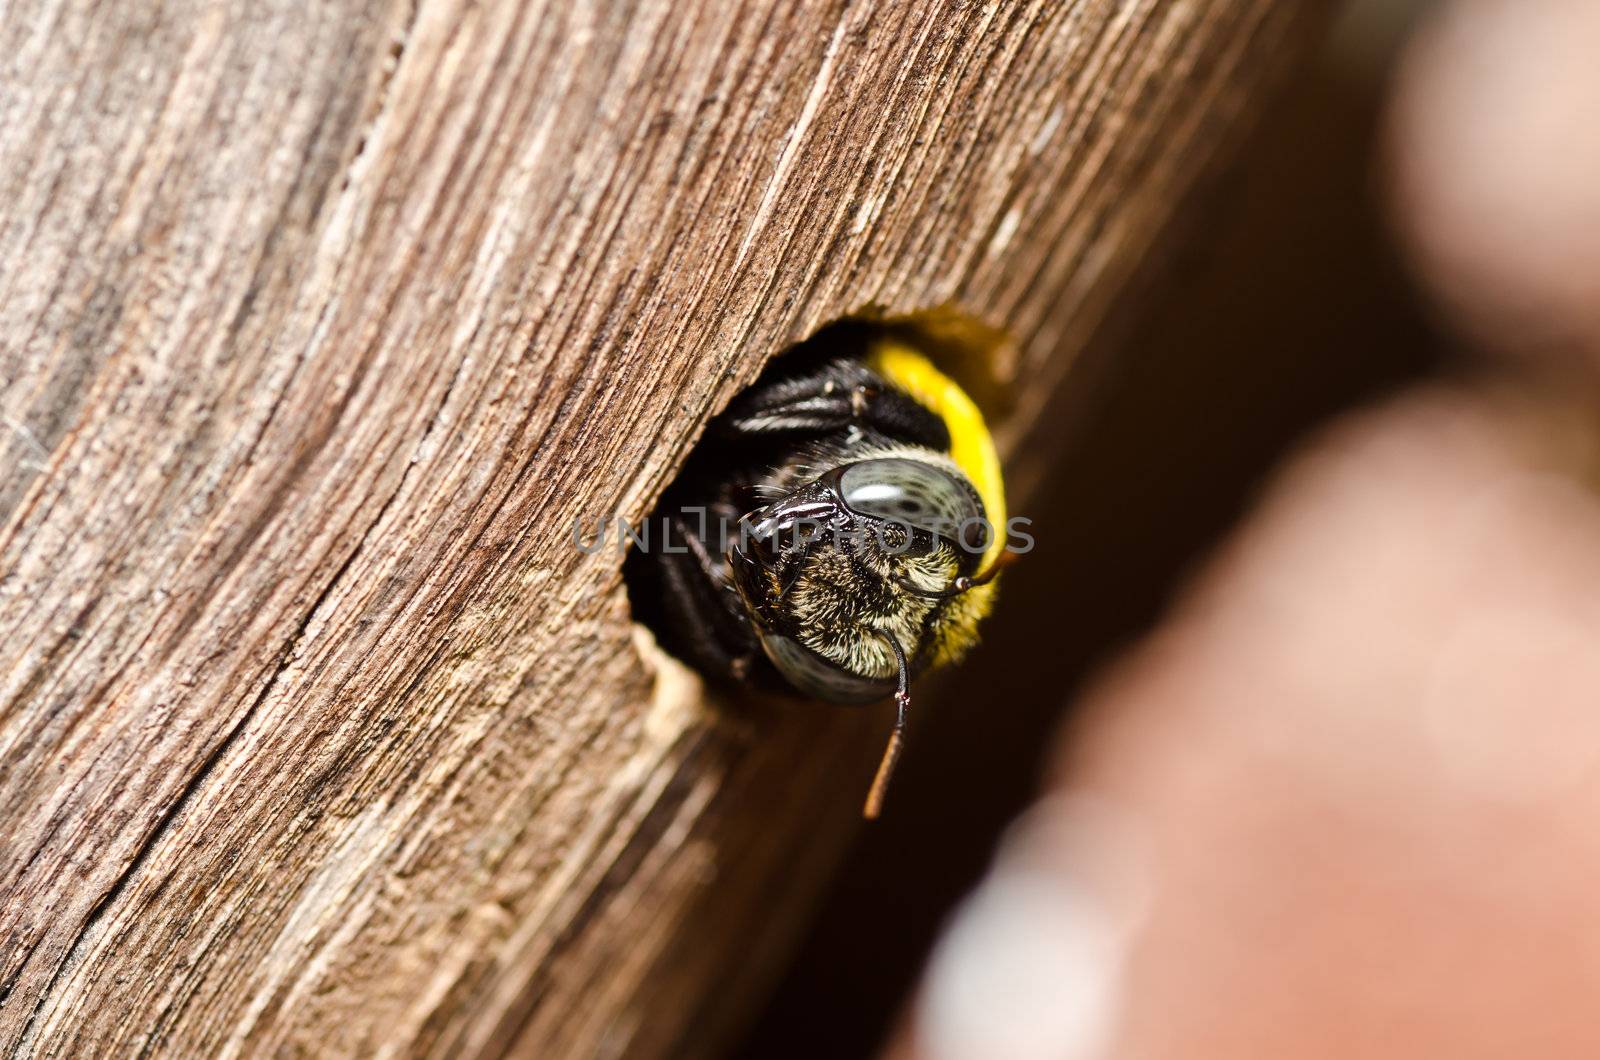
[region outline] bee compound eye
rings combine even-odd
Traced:
[[[983,535],[984,512],[973,488],[958,476],[934,464],[903,458],[886,458],[858,462],[845,468],[839,480],[840,495],[846,506],[857,514],[932,532],[951,540],[965,543],[968,538]]]
[[[826,701],[840,703],[863,703],[881,698],[895,689],[895,678],[875,679],[853,674],[820,657],[792,638],[781,634],[763,631],[760,638],[764,652],[782,676],[800,692]]]

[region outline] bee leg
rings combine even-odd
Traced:
[[[868,427],[905,442],[945,450],[951,442],[947,425],[935,414],[855,361],[836,361],[803,375],[782,379],[755,387],[732,403],[720,429],[730,437],[827,434],[853,426]]]
[[[647,557],[656,570],[663,622],[657,623],[657,631],[668,649],[683,656],[702,671],[738,684],[747,679],[759,653],[759,642],[723,570],[686,521],[679,517],[667,518],[668,536],[662,547]]]

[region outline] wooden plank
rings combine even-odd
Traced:
[[[1280,0],[1092,0],[995,4],[910,0],[866,4],[688,0],[605,4],[352,0],[319,4],[20,0],[0,25],[0,701],[0,1052],[42,1055],[422,1052],[543,1056],[706,1051],[734,1021],[853,825],[884,721],[873,714],[787,704],[734,713],[709,704],[691,676],[638,647],[613,551],[587,557],[571,545],[574,518],[645,513],[708,418],[776,352],[845,312],[956,306],[1014,334],[1021,354],[1013,439],[1070,382],[1070,364],[1260,86],[1292,53],[1319,5]]]

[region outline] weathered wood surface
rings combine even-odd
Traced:
[[[1295,0],[1081,0],[1075,3],[526,3],[21,0],[0,8],[0,1054],[42,1055],[426,1052],[544,1056],[701,1051],[729,1027],[853,824],[885,720],[870,713],[781,706],[732,717],[708,709],[692,679],[641,654],[631,634],[615,553],[584,557],[569,541],[575,515],[643,514],[707,418],[775,352],[833,317],[871,305],[897,312],[953,303],[1015,333],[1021,354],[1015,435],[1064,384],[1070,362],[1163,228],[1179,198],[1311,19]]]

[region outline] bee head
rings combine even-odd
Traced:
[[[959,470],[936,453],[924,458],[903,454],[841,465],[744,517],[739,542],[728,550],[732,580],[759,633],[764,652],[782,676],[802,692],[837,702],[865,702],[904,689],[911,672],[921,667],[940,633],[939,614],[970,580],[992,533],[976,490]]]

